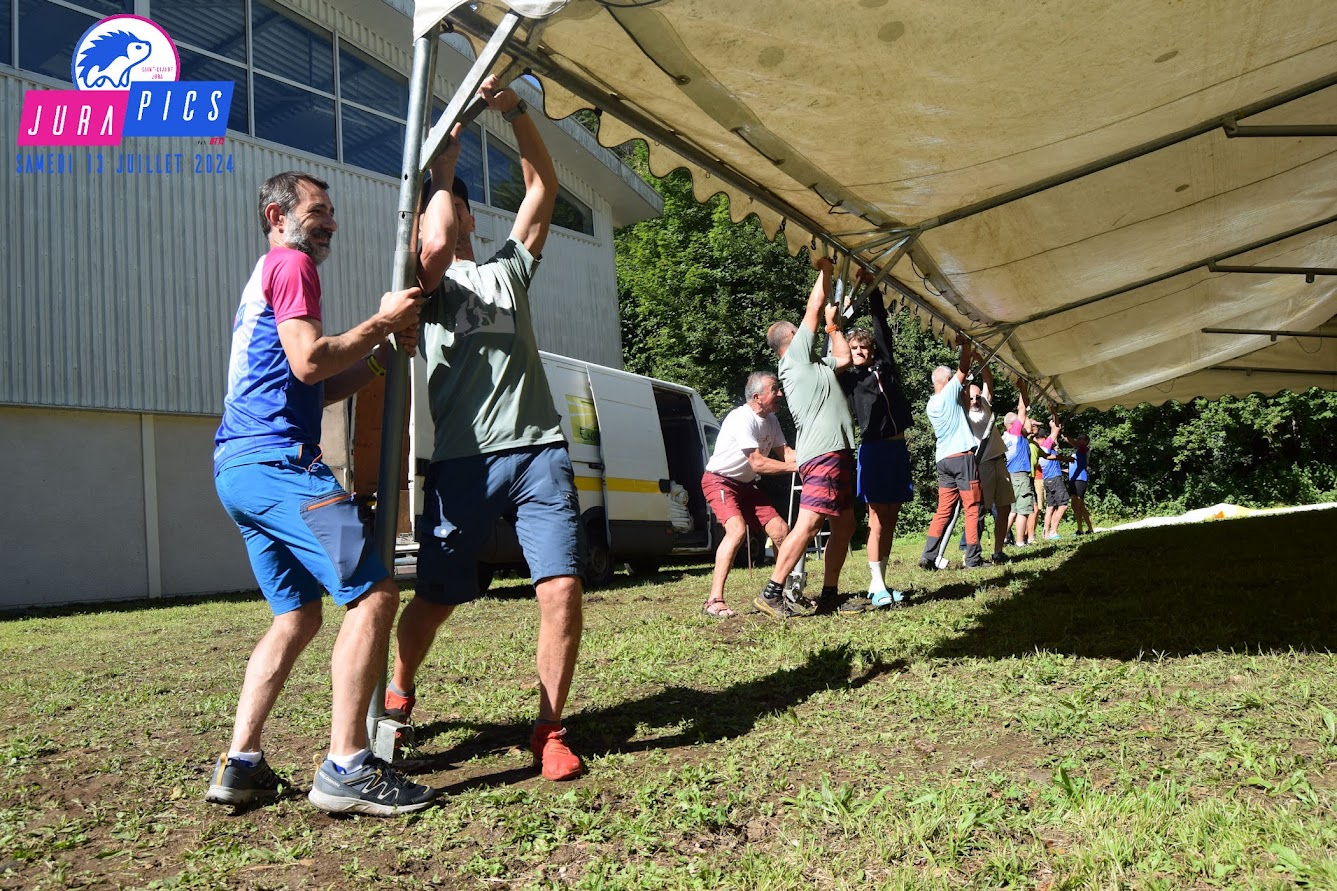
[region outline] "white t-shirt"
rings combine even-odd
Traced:
[[[749,483],[761,476],[751,468],[746,450],[759,450],[763,456],[770,456],[773,449],[788,444],[775,413],[760,416],[746,404],[731,411],[722,422],[714,452],[706,466],[707,471],[740,482]]]

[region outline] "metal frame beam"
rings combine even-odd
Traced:
[[[1018,326],[1023,326],[1090,305],[1205,267],[1213,263],[1276,243],[1337,222],[1337,213],[1325,218],[1237,248],[1183,265],[1163,273],[1108,291],[1029,316],[1014,323]]]
[[[1206,266],[1211,273],[1244,273],[1278,275],[1296,274],[1305,276],[1306,283],[1312,284],[1318,275],[1337,275],[1337,268],[1315,267],[1269,266],[1246,266],[1222,265],[1210,260]]]
[[[1248,374],[1273,374],[1311,376],[1337,376],[1337,370],[1314,369],[1274,368],[1248,366],[1218,365],[1201,370],[1204,371],[1217,371],[1240,372]]]
[[[1238,119],[1258,114],[1337,85],[1337,71],[1324,77],[1272,96],[1142,144],[1004,193],[925,220],[915,226],[922,231],[943,226],[1028,197],[1208,133],[1218,128],[1224,128]]]
[[[1276,329],[1258,329],[1236,328],[1205,327],[1200,330],[1204,334],[1242,335],[1268,335],[1274,343],[1278,337],[1298,337],[1337,338],[1337,332],[1322,332]]]

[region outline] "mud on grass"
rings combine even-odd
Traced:
[[[404,763],[419,779],[446,789],[444,806],[399,820],[330,819],[296,796],[238,815],[202,802],[216,752],[225,745],[245,660],[269,618],[258,599],[241,597],[37,614],[0,622],[0,646],[10,670],[0,677],[0,888],[712,888],[1096,888],[1337,887],[1337,667],[1331,654],[1337,615],[1321,555],[1337,530],[1332,511],[1112,534],[1020,552],[1014,562],[982,572],[915,570],[916,541],[899,541],[889,579],[915,596],[911,607],[895,612],[774,622],[745,607],[765,573],[735,570],[728,599],[741,616],[722,622],[700,615],[709,567],[672,567],[649,579],[628,577],[592,596],[567,726],[590,771],[578,781],[554,785],[536,777],[524,745],[537,700],[532,661],[537,614],[524,586],[506,583],[447,623],[422,675],[417,716],[421,739]],[[328,732],[328,656],[339,616],[331,607],[328,626],[299,663],[267,727],[269,760],[304,792]],[[841,578],[848,591],[863,587],[865,555],[853,553]]]

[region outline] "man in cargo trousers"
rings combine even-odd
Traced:
[[[260,745],[263,726],[296,661],[322,625],[322,591],[346,609],[331,658],[332,706],[330,752],[317,769],[309,799],[324,811],[384,816],[420,810],[432,804],[436,790],[411,782],[369,752],[366,712],[383,667],[400,591],[372,546],[357,505],[320,460],[320,429],[324,405],[346,398],[384,372],[384,340],[394,332],[410,354],[416,344],[421,295],[418,287],[383,295],[378,313],[344,334],[324,334],[318,266],[328,255],[337,226],[327,184],[308,174],[288,171],[269,178],[259,191],[260,224],[269,246],[245,286],[235,321],[224,410],[213,454],[217,494],[243,536],[259,586],[275,617],[250,657],[241,690],[230,749],[219,757],[205,800],[237,808],[273,801],[287,784],[268,765]]]
[[[418,587],[396,626],[397,654],[385,704],[388,715],[406,722],[414,705],[416,676],[441,625],[457,606],[479,597],[478,556],[499,518],[513,522],[534,582],[540,613],[537,649],[540,703],[529,741],[535,763],[549,780],[568,780],[583,772],[582,760],[567,747],[561,718],[574,672],[582,631],[583,561],[579,511],[573,471],[532,328],[528,290],[547,237],[558,190],[555,168],[525,103],[490,76],[478,94],[514,128],[526,191],[507,241],[488,261],[476,263],[471,240],[474,224],[466,184],[453,174],[459,151],[458,127],[442,157],[431,166],[431,189],[421,223],[420,281],[430,294],[422,315],[422,346],[429,373],[428,393],[435,434],[418,534]]]

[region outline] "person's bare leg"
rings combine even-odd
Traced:
[[[849,546],[855,527],[855,517],[852,508],[846,508],[837,515],[826,518],[831,525],[824,556],[823,587],[839,587],[839,576],[847,555]]]
[[[348,606],[331,656],[331,679],[333,691],[330,752],[334,755],[350,755],[368,747],[366,714],[372,694],[385,670],[390,633],[399,603],[399,588],[387,577]]]
[[[230,751],[239,752],[260,752],[263,726],[298,657],[309,644],[321,627],[322,615],[322,602],[314,599],[295,610],[274,617],[270,627],[257,644],[249,659],[238,703]]]
[[[777,553],[783,544],[789,533],[789,528],[786,522],[781,518],[777,516],[766,523],[764,528],[766,535],[770,538]]]
[[[454,606],[433,603],[420,596],[415,596],[403,610],[396,629],[396,654],[392,678],[392,682],[397,689],[406,693],[414,690],[417,671],[429,652],[439,628],[453,612]]]
[[[998,517],[994,517],[994,553],[999,554],[1003,553],[1005,548],[1008,529],[1007,524]]]
[[[583,629],[583,585],[579,577],[559,576],[542,580],[535,585],[540,614],[536,662],[540,687],[539,721],[559,723],[567,700],[578,655]]]
[[[707,602],[724,600],[725,583],[738,551],[746,537],[747,531],[746,523],[741,516],[731,516],[724,524],[724,535],[717,549],[710,591]]]
[[[798,563],[819,529],[824,516],[804,508],[800,508],[795,524],[778,549],[775,568],[769,580],[782,585],[788,575]]]

